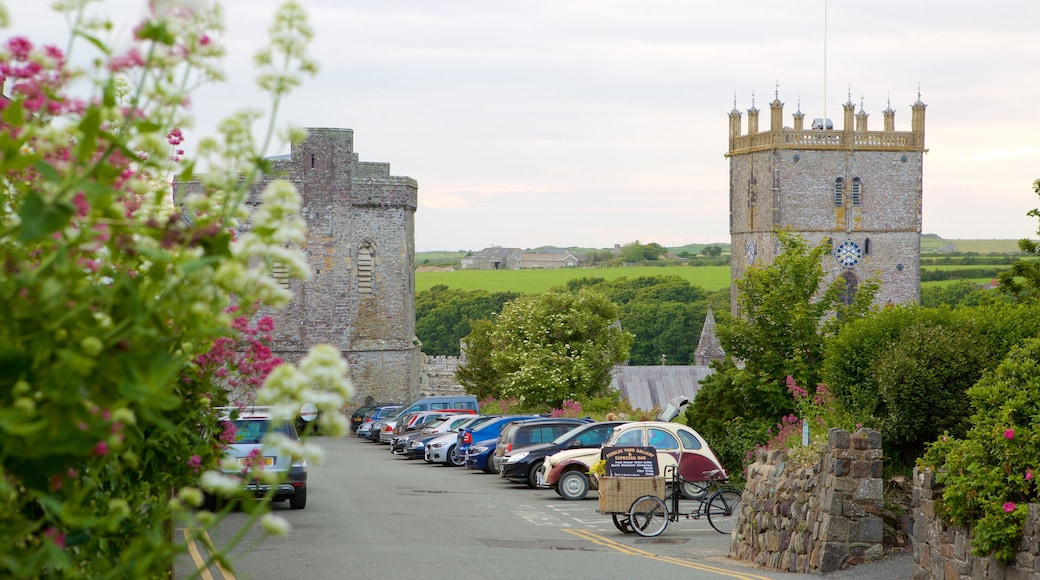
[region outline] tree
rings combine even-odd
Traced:
[[[621,248],[621,256],[625,262],[655,261],[661,256],[667,253],[667,249],[655,242],[644,245],[637,240]]]
[[[995,303],[973,308],[926,308],[911,306],[888,308],[845,326],[838,334],[828,340],[821,375],[840,406],[857,422],[883,430],[885,454],[896,469],[908,469],[929,443],[946,431],[957,438],[965,434],[970,414],[965,393],[990,370],[1015,346],[1040,334],[1040,308],[1033,304],[1013,305]]]
[[[700,254],[704,256],[715,257],[722,255],[722,248],[717,245],[713,244],[705,247],[701,250]]]
[[[1012,264],[1010,271],[998,273],[998,282],[1000,290],[1019,301],[1035,301],[1040,294],[1040,260],[1019,260]],[[1021,239],[1018,246],[1022,251],[1031,256],[1040,256],[1040,244],[1028,239]],[[1035,208],[1027,212],[1028,217],[1040,218],[1040,208]],[[1033,188],[1035,193],[1040,197],[1040,179],[1034,181]]]
[[[507,304],[494,320],[474,327],[474,331],[465,339],[466,359],[456,376],[470,393],[498,398],[516,398],[523,409],[545,411],[560,407],[565,400],[587,401],[594,398],[607,396],[613,367],[627,358],[633,337],[616,326],[618,308],[600,293],[584,289],[576,293],[550,292],[535,296],[519,298]]]
[[[438,285],[418,293],[416,300],[416,335],[422,343],[424,353],[430,355],[459,356],[461,339],[470,333],[474,321],[489,318],[501,311],[504,304],[518,297],[519,293],[507,292],[490,293],[482,290],[470,291],[451,289],[444,285]]]
[[[864,280],[850,305],[841,303],[846,281],[840,277],[824,288],[822,260],[829,250],[827,242],[810,249],[800,236],[783,231],[776,231],[781,252],[771,264],[749,267],[744,278],[736,281],[741,316],[715,328],[727,356],[744,364],[715,363],[716,372],[704,379],[701,391],[687,410],[687,423],[699,429],[705,428],[704,435],[709,441],[727,436],[726,427],[731,420],[741,416],[744,425],[758,432],[764,423],[775,424],[781,417],[794,411],[794,401],[785,383],[789,375],[797,383],[813,390],[819,381],[819,369],[823,359],[825,338],[834,334],[841,326],[864,316],[869,310],[878,286],[876,282]]]
[[[221,345],[256,338],[248,322],[262,308],[278,308],[292,297],[271,275],[275,259],[295,278],[307,277],[298,195],[289,181],[271,179],[253,208],[246,204],[248,189],[262,177],[264,149],[274,129],[257,144],[249,128],[258,113],[240,113],[222,123],[219,137],[202,140],[197,160],[181,151],[191,87],[219,78],[221,10],[206,3],[155,3],[128,43],[118,49],[105,43],[104,33],[129,27],[85,19],[78,1],[56,4],[73,27],[70,53],[17,36],[0,45],[0,65],[10,97],[0,99],[0,257],[0,504],[0,577],[163,578],[185,543],[170,535],[171,524],[200,537],[223,516],[195,509],[201,502],[200,484],[208,491],[241,491],[241,482],[216,470],[222,447],[211,402],[221,394],[209,379],[218,371],[267,373],[257,401],[278,402],[272,412],[287,420],[305,399],[320,405],[331,433],[345,425],[338,411],[349,391],[344,360],[334,347],[317,346],[298,366],[272,366],[260,343],[244,358],[211,357]],[[315,69],[305,51],[311,32],[299,5],[290,2],[278,10],[271,41],[259,56],[259,84],[276,109],[283,95]],[[201,193],[173,207],[171,181],[192,179],[199,160],[209,162]],[[290,443],[280,446],[295,457],[315,459],[315,448]],[[270,510],[266,504],[254,504],[246,526]],[[286,524],[266,514],[267,531],[285,530]],[[82,70],[74,62],[89,62],[96,68]],[[73,59],[72,48],[90,53]]]

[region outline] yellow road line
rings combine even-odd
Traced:
[[[202,580],[213,580],[213,577],[205,567],[205,561],[202,557],[194,540],[191,535],[190,529],[182,528],[181,531],[187,543],[189,553],[199,573]]]
[[[662,556],[631,546],[620,543],[595,533],[590,530],[563,529],[563,530],[598,545],[610,548],[628,555],[634,555],[702,571],[713,572],[723,576],[727,576],[744,580],[770,580],[766,577],[742,572],[734,571],[678,558]]]
[[[236,580],[232,572],[226,569],[221,565],[220,561],[213,558],[215,548],[211,538],[205,529],[201,530],[201,538],[203,545],[207,552],[208,558],[204,558],[199,550],[196,542],[191,533],[192,528],[180,528],[181,531],[186,541],[189,553],[197,569],[202,580],[214,580],[213,576],[206,565],[206,561],[210,560],[220,573],[224,580]]]

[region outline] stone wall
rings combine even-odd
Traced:
[[[942,497],[943,489],[935,484],[934,475],[930,470],[914,469],[913,501],[914,525],[913,531],[914,563],[913,579],[918,580],[941,578],[948,580],[1021,580],[1040,578],[1040,504],[1030,504],[1027,518],[1015,563],[1006,567],[991,556],[977,557],[971,554],[971,534],[968,530],[949,526],[935,515],[935,503]]]
[[[750,466],[737,525],[733,533],[729,553],[731,558],[753,562],[757,566],[793,573],[826,573],[851,565],[883,557],[883,500],[881,435],[875,430],[861,429],[853,435],[842,429],[831,429],[828,434],[828,444],[820,459],[811,467],[802,467],[790,461],[783,450],[760,452],[757,461]]]
[[[421,396],[433,396],[463,394],[466,390],[455,380],[455,372],[460,362],[460,357],[452,356],[431,356],[423,354],[422,359],[419,389]]]

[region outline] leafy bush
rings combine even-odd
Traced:
[[[946,487],[937,508],[938,514],[952,524],[969,528],[972,532],[972,552],[979,557],[991,554],[999,561],[1006,564],[1015,561],[1016,549],[1028,511],[1027,503],[1036,503],[1040,497],[1033,472],[1040,468],[1040,340],[1033,339],[1012,350],[996,369],[967,391],[974,411],[971,428],[962,440],[944,435],[929,446],[917,466],[935,470],[937,483]]]
[[[0,98],[0,313],[0,577],[165,578],[183,543],[170,536],[170,525],[194,530],[197,537],[216,525],[222,515],[200,510],[200,484],[209,492],[241,490],[241,482],[215,470],[222,451],[211,402],[224,396],[216,384],[253,389],[252,380],[267,375],[257,401],[272,403],[274,414],[288,420],[308,398],[320,405],[331,430],[344,427],[337,411],[348,392],[345,362],[334,347],[317,347],[296,367],[275,364],[263,349],[264,331],[247,323],[265,307],[277,308],[291,297],[272,276],[271,262],[276,259],[297,279],[309,275],[299,246],[304,234],[295,187],[286,181],[270,181],[251,215],[245,197],[262,175],[262,150],[248,128],[258,115],[243,112],[222,123],[220,137],[201,141],[197,160],[182,151],[191,87],[218,78],[220,9],[201,2],[154,2],[130,40],[108,43],[109,32],[130,28],[87,17],[81,1],[55,3],[73,27],[68,53],[18,36],[0,45],[0,69],[11,98]],[[279,9],[269,45],[260,54],[260,88],[272,95],[272,106],[315,67],[304,53],[310,31],[299,5],[291,3]],[[170,181],[193,179],[196,162],[210,165],[198,195],[188,196],[175,208]],[[287,445],[292,455],[317,459],[314,446]],[[267,513],[265,531],[285,531],[285,523]],[[246,526],[268,511],[265,504],[250,513]],[[227,345],[249,343],[242,357]],[[72,62],[91,62],[92,70],[79,69]]]

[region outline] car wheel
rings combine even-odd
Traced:
[[[582,472],[575,470],[571,470],[562,475],[557,484],[558,492],[563,499],[571,501],[583,500],[587,496],[589,489],[589,482],[586,476]]]
[[[456,446],[453,445],[448,451],[447,455],[448,457],[448,463],[453,466],[460,467],[464,466],[466,462],[465,457],[458,454]]]
[[[544,481],[545,473],[545,466],[544,462],[538,462],[538,464],[530,468],[527,477],[527,483],[530,488],[538,488],[539,474],[541,474]]]
[[[486,461],[486,466],[484,469],[485,472],[491,474],[498,474],[499,470],[494,466],[493,458],[489,456]]]
[[[291,496],[289,500],[290,508],[295,510],[304,509],[307,501],[307,488],[304,487]]]

